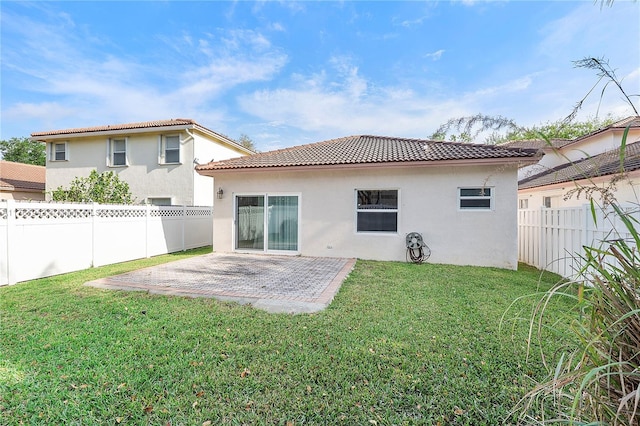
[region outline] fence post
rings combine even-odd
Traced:
[[[545,234],[543,224],[544,213],[545,207],[541,206],[539,210],[539,218],[538,223],[539,237],[538,242],[539,240],[539,263],[538,268],[543,269],[541,270],[546,270],[547,266],[545,261],[546,257],[546,253]]]
[[[13,270],[15,265],[14,259],[16,250],[14,242],[17,241],[14,236],[16,229],[15,200],[10,199],[6,200],[7,204],[7,242],[6,264],[7,284],[10,285],[15,284],[16,280]]]
[[[145,257],[148,258],[150,257],[149,252],[149,237],[150,217],[150,213],[151,209],[149,204],[146,204],[145,207]]]
[[[583,204],[582,209],[582,225],[581,223],[582,232],[581,247],[584,247],[590,245],[588,237],[589,226],[590,210],[590,204]]]
[[[186,229],[186,205],[183,204],[182,207],[182,251],[186,251],[186,235],[185,237]]]
[[[97,236],[97,230],[98,208],[98,203],[94,202],[92,204],[91,220],[92,220],[91,230],[92,228],[91,235],[91,245],[92,249],[91,258],[91,266],[94,267],[96,266],[96,258]]]

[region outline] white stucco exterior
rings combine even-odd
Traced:
[[[628,174],[623,178],[615,183],[614,187],[611,186],[611,180],[612,176],[604,176],[588,180],[582,180],[574,182],[568,182],[534,188],[519,190],[518,195],[519,205],[526,209],[539,208],[543,206],[545,202],[544,198],[549,196],[550,208],[575,207],[591,202],[584,190],[587,188],[597,186],[598,188],[609,189],[615,194],[616,201],[621,204],[632,203],[636,204],[640,202],[640,171],[635,171]],[[592,197],[594,202],[599,205],[603,205],[604,201],[601,196],[599,191],[592,191]],[[520,200],[527,200],[523,205]]]
[[[295,254],[308,256],[347,257],[380,260],[406,261],[405,236],[411,232],[420,232],[431,251],[429,262],[462,265],[490,266],[517,269],[517,169],[515,163],[499,165],[470,165],[397,166],[380,166],[317,168],[308,168],[289,171],[282,169],[213,172],[216,190],[220,187],[224,192],[223,199],[215,199],[213,248],[220,252],[234,251],[234,200],[236,195],[300,195],[299,249]],[[398,218],[397,233],[356,233],[356,190],[398,190]],[[491,210],[484,211],[460,210],[458,197],[460,187],[492,187],[493,201]]]
[[[195,162],[207,162],[213,159],[219,160],[248,155],[249,151],[212,132],[208,132],[197,126],[164,127],[78,133],[67,135],[44,136],[36,139],[47,142],[46,189],[47,194],[59,187],[67,187],[75,177],[87,177],[93,169],[99,172],[112,171],[118,175],[120,179],[128,183],[136,203],[149,203],[151,199],[170,199],[172,205],[196,205],[209,206],[213,204],[213,180],[200,175],[194,170]],[[179,163],[165,164],[161,157],[163,139],[167,136],[178,136],[180,143]],[[126,166],[112,166],[110,159],[110,139],[126,139]],[[66,159],[56,161],[52,153],[55,144],[66,143]]]
[[[640,194],[640,171],[634,171],[629,173],[622,179],[616,182],[613,188],[610,184],[613,175],[596,177],[588,180],[571,181],[518,190],[518,204],[520,208],[529,209],[537,209],[545,206],[545,198],[548,198],[546,207],[555,208],[580,206],[591,201],[584,193],[578,194],[577,189],[592,186],[612,189],[618,202],[623,203],[638,203]],[[616,127],[607,129],[581,138],[558,149],[543,148],[544,155],[538,163],[521,168],[518,174],[519,181],[542,173],[551,171],[555,167],[568,164],[614,150],[620,149],[625,128]],[[627,146],[640,140],[640,127],[634,126],[629,129],[626,141]],[[595,203],[602,203],[602,199],[597,191],[593,191]]]

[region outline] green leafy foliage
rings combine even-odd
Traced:
[[[45,144],[40,142],[34,141],[26,137],[14,137],[7,140],[0,140],[0,156],[3,160],[27,164],[45,166],[46,161]]]
[[[133,204],[133,198],[128,183],[119,179],[117,175],[111,171],[100,173],[93,169],[88,177],[77,177],[73,180],[68,188],[59,187],[52,192],[52,200],[60,202],[98,203],[101,204]]]
[[[584,121],[565,122],[564,120],[560,120],[518,129],[507,133],[503,136],[495,140],[495,143],[499,143],[517,140],[544,139],[546,140],[557,139],[574,139],[586,135],[611,124],[619,119],[612,116],[608,116],[602,119],[596,117],[588,119]]]
[[[480,133],[492,131],[483,141],[487,144],[498,144],[518,140],[531,140],[572,139],[583,136],[615,122],[619,119],[610,115],[605,118],[589,118],[583,121],[573,121],[559,120],[529,127],[518,126],[513,120],[498,116],[494,117],[479,114],[475,116],[455,118],[442,125],[431,135],[431,139],[459,142],[479,142],[475,140]]]

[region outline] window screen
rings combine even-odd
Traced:
[[[397,232],[398,200],[398,190],[357,190],[357,232]]]

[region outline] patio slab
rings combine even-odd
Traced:
[[[144,291],[155,294],[194,297],[208,297],[245,304],[273,313],[311,313],[321,311],[328,306],[355,264],[355,259],[262,255],[230,253],[211,253],[130,272],[85,283],[85,285],[99,288],[132,291]]]

